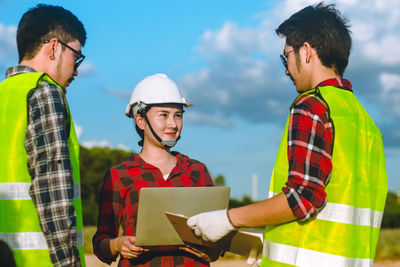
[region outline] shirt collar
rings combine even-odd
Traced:
[[[6,78],[8,78],[18,74],[24,73],[28,73],[37,72],[36,70],[31,67],[23,65],[15,65],[17,66],[13,66],[7,69],[6,74]]]
[[[341,78],[331,78],[333,79],[328,79],[321,82],[316,86],[316,88],[326,86],[334,86],[343,89],[353,92],[352,88],[352,84],[348,80]]]
[[[130,155],[126,162],[128,168],[138,167],[147,168],[154,168],[154,166],[148,163],[136,153]],[[172,153],[176,158],[177,160],[177,166],[179,169],[184,170],[189,166],[190,162],[188,156],[183,155],[178,152],[174,151],[170,153]]]
[[[298,102],[300,98],[306,95],[310,95],[314,94],[319,91],[318,88],[320,87],[329,86],[333,86],[340,89],[346,90],[353,93],[351,82],[347,80],[342,78],[331,78],[333,79],[328,79],[321,82],[314,88],[310,90],[303,92],[296,97],[289,109],[291,111],[294,106],[297,102]]]

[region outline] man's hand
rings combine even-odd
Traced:
[[[141,254],[148,251],[148,249],[145,249],[141,247],[138,247],[134,245],[135,241],[135,237],[133,236],[122,236],[110,240],[110,246],[111,252],[114,256],[118,253],[120,253],[123,257],[128,259],[132,258],[136,258]]]
[[[222,210],[219,210],[208,212],[201,213],[191,217],[187,220],[187,224],[190,228],[194,230],[194,233],[198,236],[200,236],[206,241],[216,242],[217,241],[226,235],[230,232],[236,228],[231,224],[231,223],[228,217],[227,210],[226,209]]]

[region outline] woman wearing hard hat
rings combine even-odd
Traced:
[[[103,186],[99,196],[99,212],[97,232],[93,238],[93,244],[94,252],[100,260],[109,264],[121,255],[120,266],[209,266],[210,257],[205,253],[193,248],[183,247],[179,250],[160,253],[135,246],[136,225],[139,189],[145,187],[213,186],[213,182],[204,164],[179,153],[169,151],[181,137],[183,108],[193,106],[186,102],[175,83],[164,74],[155,74],[140,81],[134,89],[125,114],[129,117],[134,119],[136,130],[141,138],[139,145],[143,147],[139,154],[134,154],[126,161],[109,169],[105,176]],[[118,231],[121,226],[123,230],[123,236],[118,237]]]

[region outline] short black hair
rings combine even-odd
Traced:
[[[334,4],[326,5],[321,2],[319,4],[308,6],[294,14],[290,18],[286,20],[276,29],[276,33],[280,36],[286,37],[286,43],[296,49],[300,48],[306,41],[315,49],[322,64],[327,67],[332,68],[342,77],[348,64],[348,60],[350,53],[352,42],[349,29],[348,20],[336,9]]]
[[[83,47],[86,41],[86,32],[82,23],[74,14],[60,6],[55,6],[42,4],[38,4],[36,7],[32,8],[25,13],[20,20],[17,32],[17,44],[20,62],[24,59],[32,59],[37,53],[44,41],[52,38],[56,38],[65,43],[68,43],[77,39]]]

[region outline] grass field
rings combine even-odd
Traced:
[[[86,226],[88,227],[84,227],[84,250],[85,254],[93,254],[92,242],[92,238],[96,231],[97,226]]]
[[[396,228],[398,229],[383,229],[381,230],[379,239],[376,252],[376,259],[400,259],[400,228]]]
[[[383,229],[381,230],[376,252],[376,260],[385,260],[400,259],[400,228],[396,229]],[[93,254],[92,243],[92,238],[96,230],[96,226],[89,226],[84,228],[84,248],[85,254]],[[226,256],[223,258],[233,259],[238,257],[232,254],[226,253]]]

